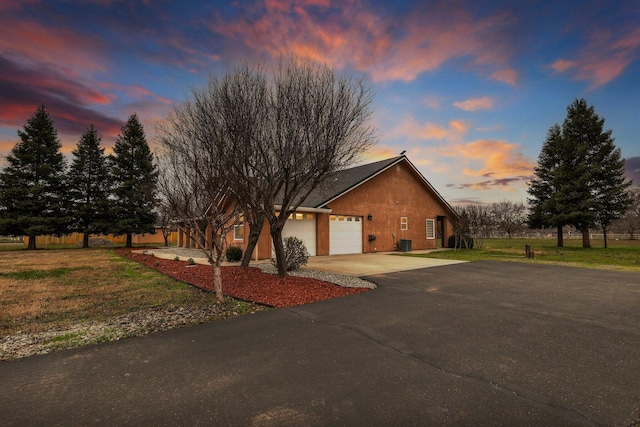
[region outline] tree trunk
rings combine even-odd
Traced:
[[[33,236],[28,236],[28,250],[36,250],[36,237],[35,235]]]
[[[243,256],[241,267],[248,267],[251,260],[252,253],[257,245],[265,220],[264,216],[254,222],[249,223],[249,236],[245,250]]]
[[[89,239],[90,233],[87,231],[86,230],[83,234],[83,239],[82,248],[89,248]]]
[[[281,229],[277,228],[272,225],[270,231],[276,257],[276,264],[278,272],[278,277],[285,277],[287,274],[287,268],[285,256],[284,245],[282,237]]]
[[[126,240],[125,247],[127,248],[131,248],[132,246],[132,233],[127,233],[126,236]]]
[[[562,247],[564,246],[563,239],[563,227],[564,226],[560,225],[557,228],[557,247]]]
[[[607,238],[607,227],[605,226],[603,226],[603,230],[604,248],[606,249],[608,247]]]
[[[585,227],[587,226],[583,227],[582,226],[583,248],[591,248],[589,231],[589,227]]]
[[[214,286],[216,298],[216,302],[221,305],[224,301],[224,296],[222,290],[221,264],[222,257],[217,255],[214,267]]]

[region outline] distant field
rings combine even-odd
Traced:
[[[403,254],[407,256],[473,261],[488,260],[551,264],[640,272],[640,240],[609,240],[607,249],[603,249],[603,240],[592,240],[592,249],[582,249],[582,239],[566,239],[564,243],[565,247],[558,249],[556,239],[515,239],[483,239],[483,245],[482,250],[475,249],[469,250],[453,250],[441,251],[428,254]],[[525,247],[528,243],[535,255],[535,259],[525,259]]]

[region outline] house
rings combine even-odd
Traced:
[[[331,175],[323,185],[312,192],[289,218],[283,230],[283,237],[295,236],[303,240],[310,255],[315,256],[374,252],[382,251],[432,249],[438,247],[446,247],[448,238],[452,233],[452,221],[458,215],[409,160],[405,155],[340,171]],[[271,238],[265,225],[253,255],[254,260],[272,258]],[[243,232],[248,225],[237,225],[228,238],[228,244],[246,248],[248,233]],[[178,240],[178,245],[189,244],[180,229]]]

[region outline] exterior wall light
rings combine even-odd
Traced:
[[[371,221],[373,217],[372,214],[368,214],[367,218],[370,222]]]

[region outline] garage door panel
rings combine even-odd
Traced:
[[[290,220],[288,219],[282,231],[282,236],[283,238],[295,236],[303,241],[310,256],[316,256],[316,216],[313,214],[298,214],[297,218],[295,213]]]
[[[352,216],[332,215],[330,218],[330,255],[343,254],[362,253],[362,217]]]

